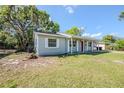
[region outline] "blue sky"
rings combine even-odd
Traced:
[[[58,22],[60,26],[60,31],[63,32],[69,29],[73,26],[82,27],[86,28],[85,29],[84,35],[89,36],[100,38],[105,35],[108,34],[116,35],[117,36],[124,37],[124,21],[120,21],[119,22],[118,17],[120,13],[120,12],[124,11],[124,6],[111,6],[103,5],[105,6],[99,5],[100,6],[96,5],[80,5],[72,6],[54,5],[43,5],[41,6],[37,6],[37,8],[41,10],[45,10],[50,16],[52,20]]]

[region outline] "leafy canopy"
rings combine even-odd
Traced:
[[[34,6],[16,6],[13,5],[9,6],[0,6],[0,25],[1,29],[2,29],[6,30],[10,32],[12,31],[15,35],[17,39],[18,43],[16,44],[18,44],[18,48],[21,50],[26,50],[29,46],[33,46],[33,31],[48,32],[55,33],[59,31],[59,25],[56,23],[50,20],[50,16],[44,11],[39,10]]]
[[[106,45],[108,45],[112,43],[115,43],[116,39],[113,35],[107,35],[102,38],[103,43],[104,41]]]
[[[9,33],[4,31],[0,31],[0,45],[4,47],[5,48],[15,48],[16,44],[17,44],[17,40],[14,36]]]
[[[124,12],[121,12],[119,16],[120,21],[121,20],[124,20]]]
[[[81,34],[81,32],[79,28],[74,26],[75,27],[73,27],[70,29],[66,31],[65,32],[65,33],[73,35],[77,35],[80,36]]]
[[[122,39],[120,40],[118,40],[114,43],[116,43],[116,49],[119,50],[124,50],[124,40]]]

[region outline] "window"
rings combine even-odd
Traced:
[[[59,48],[59,39],[58,38],[52,39],[54,38],[45,38],[45,48]]]
[[[76,40],[73,40],[73,47],[76,47]],[[69,45],[71,48],[71,41],[69,41]]]
[[[92,42],[89,42],[88,45],[90,48],[92,46]]]
[[[57,40],[55,39],[48,39],[48,47],[56,47],[57,45]]]
[[[76,41],[77,40],[73,41],[73,47],[76,47]]]

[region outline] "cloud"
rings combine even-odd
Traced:
[[[86,28],[87,27],[81,26],[80,29],[85,30]]]
[[[72,6],[64,5],[65,10],[67,10],[69,14],[73,14],[75,12],[74,9],[75,8],[78,6]]]
[[[65,8],[67,9],[65,10],[67,10],[69,14],[73,14],[74,12],[73,8],[69,6]]]
[[[85,33],[83,34],[81,35],[83,36],[90,36],[90,33]]]
[[[91,37],[97,37],[102,35],[102,33],[95,33],[97,34],[92,34]]]
[[[117,36],[118,34],[118,32],[114,32],[110,33],[110,35]]]
[[[99,33],[92,34],[88,33],[85,33],[81,36],[85,36],[94,37],[98,37],[102,35],[103,34],[99,32]]]

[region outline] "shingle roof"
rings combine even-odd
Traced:
[[[95,38],[94,38],[86,36],[81,36],[71,35],[63,33],[57,32],[57,33],[43,32],[35,32],[33,33],[42,35],[55,36],[68,38],[74,38],[81,39],[92,40],[99,41]]]

